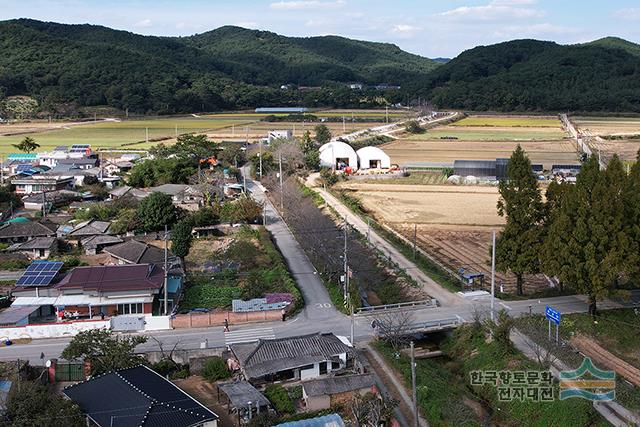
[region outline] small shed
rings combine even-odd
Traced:
[[[218,385],[218,394],[217,399],[219,403],[221,399],[220,393],[224,394],[227,399],[227,409],[229,414],[233,413],[237,414],[239,422],[241,417],[245,419],[249,419],[261,413],[268,412],[270,405],[269,400],[259,391],[247,381],[238,381],[235,382]]]
[[[368,146],[370,147],[364,147],[360,149],[356,152],[358,157],[360,169],[389,169],[391,166],[391,161],[389,156],[381,149],[377,147]]]
[[[334,406],[347,403],[352,399],[355,394],[363,395],[374,390],[373,389],[375,382],[372,374],[364,374],[360,375],[348,375],[324,378],[307,381],[302,381],[303,397],[306,404],[306,410],[313,411],[327,409]]]
[[[340,171],[350,168],[354,171],[358,169],[358,156],[354,149],[349,145],[340,141],[332,141],[320,147],[320,166],[334,169]]]

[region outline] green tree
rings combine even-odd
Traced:
[[[559,183],[553,180],[548,187],[545,194],[546,202],[544,206],[543,247],[540,254],[541,270],[551,277],[561,278],[562,269],[565,267],[564,260],[569,255],[563,252],[567,250],[567,246],[562,244],[561,240],[565,239],[564,234],[567,230],[564,223],[567,218],[559,218],[561,208],[574,185],[566,182]],[[565,283],[559,279],[559,289],[563,292]]]
[[[69,360],[89,360],[91,363],[91,375],[99,375],[114,370],[122,369],[144,363],[145,359],[141,356],[135,354],[135,350],[136,346],[147,341],[146,336],[119,336],[107,329],[94,329],[79,332],[69,343],[62,353],[63,358]]]
[[[19,150],[24,152],[29,153],[39,148],[40,146],[32,137],[26,136],[20,143],[16,144],[12,144],[13,146]]]
[[[421,127],[417,120],[411,120],[406,124],[405,129],[408,132],[414,134],[420,134],[425,132],[425,129]]]
[[[640,278],[640,151],[639,149],[636,161],[631,168],[625,187],[625,195],[624,193],[626,225],[630,241],[630,245],[626,263],[630,275],[637,282]]]
[[[219,380],[227,378],[231,376],[231,372],[229,371],[225,362],[221,357],[217,356],[212,357],[207,359],[204,365],[202,375],[204,378],[211,382],[215,382]]]
[[[171,227],[177,220],[177,210],[173,204],[171,196],[159,192],[155,192],[142,200],[139,205],[137,212],[142,224],[143,228],[148,231],[155,231],[163,229],[165,225]]]
[[[182,258],[187,256],[191,248],[193,238],[192,233],[192,222],[188,218],[177,222],[172,231],[171,240],[172,241],[171,248],[173,253],[177,256]]]
[[[323,145],[327,143],[331,140],[332,136],[332,135],[329,129],[326,125],[322,124],[319,124],[315,126],[315,139],[318,145]]]
[[[546,247],[555,249],[561,267],[554,272],[561,281],[571,284],[577,291],[587,295],[589,302],[589,313],[595,317],[597,313],[597,300],[610,294],[621,274],[628,269],[625,262],[632,246],[625,227],[624,186],[625,182],[624,173],[620,160],[614,155],[605,171],[601,171],[596,156],[591,156],[584,164],[575,184],[565,197],[547,236]]]
[[[498,270],[504,272],[510,271],[516,276],[517,284],[517,295],[523,295],[523,274],[533,274],[539,272],[540,268],[539,257],[542,241],[543,204],[536,177],[532,170],[530,161],[522,148],[518,146],[512,155],[508,163],[508,178],[499,183],[500,199],[497,206],[499,216],[506,216],[506,224],[496,243],[496,265]]]
[[[52,388],[29,381],[18,380],[14,383],[7,397],[7,409],[2,421],[2,425],[17,427],[48,427],[56,425],[62,425],[72,427],[85,427],[85,419],[78,406],[71,401],[57,394]]]

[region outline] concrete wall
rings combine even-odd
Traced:
[[[281,310],[270,310],[268,311],[242,313],[236,313],[227,311],[221,312],[197,313],[182,314],[176,315],[172,318],[172,327],[176,329],[183,328],[197,328],[215,326],[222,326],[227,318],[230,325],[247,323],[271,321],[281,320]]]
[[[157,316],[145,315],[145,331],[163,330],[167,330],[172,329],[170,316]]]
[[[300,380],[304,381],[305,380],[312,379],[316,378],[320,376],[319,365],[318,363],[315,363],[311,369],[304,370],[300,370]]]
[[[33,339],[46,338],[51,338],[73,336],[82,331],[103,328],[109,328],[111,322],[107,321],[76,321],[76,322],[29,325],[17,327],[0,328],[0,339],[4,340],[9,339],[29,338]]]
[[[204,362],[209,358],[214,356],[223,357],[226,351],[226,347],[218,347],[216,348],[186,350],[175,350],[172,354],[172,359],[176,362],[182,364],[189,364],[191,373],[194,374],[201,374]],[[150,363],[156,363],[163,359],[163,353],[159,351],[153,351],[142,354]],[[166,348],[164,356],[168,356],[172,348]]]

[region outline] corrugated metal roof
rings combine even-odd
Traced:
[[[317,379],[308,381],[304,381],[301,383],[307,396],[313,396],[328,395],[364,389],[372,387],[375,383],[374,378],[372,374],[365,374],[361,375],[350,375]]]
[[[41,307],[38,305],[25,305],[21,306],[12,306],[0,312],[0,325],[13,325],[24,319],[29,316],[29,315]]]
[[[219,384],[218,386],[223,393],[229,398],[233,406],[237,408],[240,407],[246,407],[248,402],[252,402],[254,407],[258,402],[262,406],[270,406],[270,403],[268,399],[247,381],[232,382],[234,383]]]

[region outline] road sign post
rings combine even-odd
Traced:
[[[561,313],[550,306],[546,306],[545,311],[546,316],[548,320],[548,338],[551,342],[551,325],[553,322],[556,326],[556,342],[559,346],[559,327],[561,320]]]

